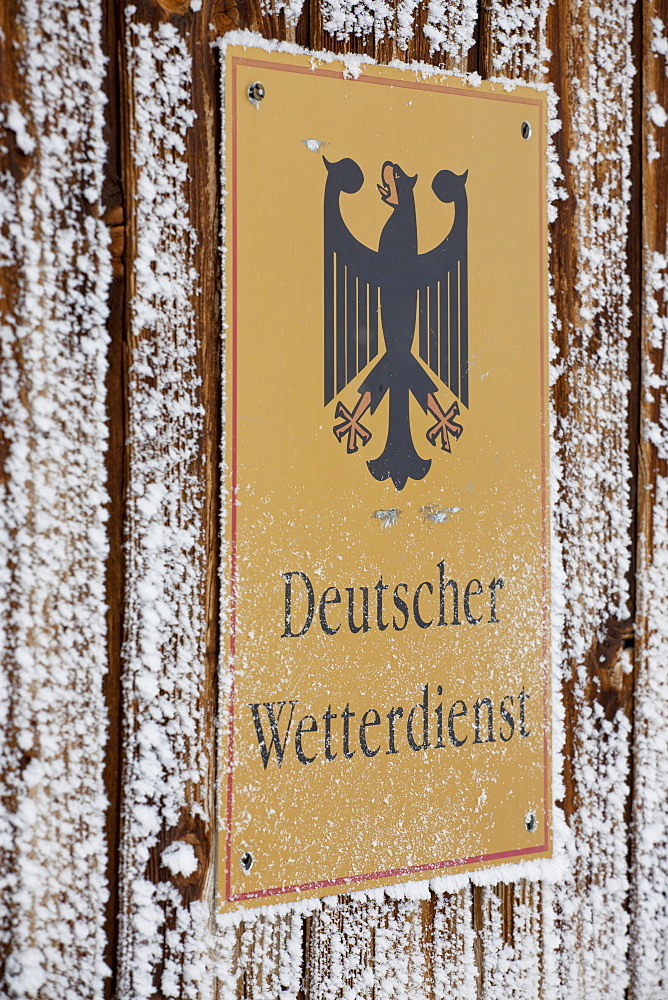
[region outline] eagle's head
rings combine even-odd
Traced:
[[[381,175],[382,183],[377,186],[383,201],[394,208],[398,207],[402,200],[413,188],[417,179],[417,175],[410,177],[398,165],[386,160],[382,168]]]

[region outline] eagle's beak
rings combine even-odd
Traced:
[[[399,202],[394,173],[394,165],[388,161],[383,166],[381,173],[381,179],[382,183],[377,185],[381,197],[384,202],[394,207],[398,206]]]

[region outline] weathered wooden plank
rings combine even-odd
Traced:
[[[109,334],[108,365],[106,388],[109,438],[106,459],[109,519],[107,529],[109,547],[106,578],[107,624],[107,672],[105,687],[108,721],[108,733],[105,764],[105,784],[108,802],[106,818],[108,898],[105,927],[107,941],[105,958],[111,972],[106,984],[106,999],[110,1000],[116,993],[116,957],[118,941],[118,850],[120,818],[121,734],[121,659],[124,567],[123,542],[125,403],[124,360],[125,275],[124,260],[125,230],[124,220],[125,207],[121,182],[121,106],[119,86],[118,44],[114,5],[108,0],[103,9],[103,48],[106,61],[105,92],[107,103],[105,110],[105,137],[107,144],[105,174],[102,192],[103,218],[109,230],[112,274],[109,296],[108,330]]]
[[[117,997],[210,997],[213,986],[211,935],[213,884],[215,707],[216,703],[218,518],[219,376],[218,164],[215,150],[218,117],[214,112],[215,63],[209,44],[210,3],[189,14],[187,5],[147,3],[122,6],[121,91],[125,111],[123,181],[126,205],[127,345],[127,460],[123,674],[124,732],[120,937]]]
[[[547,43],[547,23],[549,8],[555,0],[540,0],[529,5],[520,0],[491,0],[482,6],[480,32],[480,73],[485,78],[498,76],[530,82],[544,81],[547,77],[551,55]]]
[[[628,981],[627,830],[629,755],[630,664],[622,649],[629,633],[630,597],[628,578],[632,565],[632,525],[629,440],[633,424],[631,404],[631,347],[634,335],[628,248],[637,236],[630,229],[633,101],[633,41],[635,4],[628,2],[589,7],[573,3],[555,5],[550,12],[551,77],[558,90],[563,128],[556,138],[567,200],[561,204],[554,228],[552,257],[557,316],[556,438],[561,469],[556,500],[563,555],[565,616],[561,663],[566,725],[563,802],[573,837],[572,871],[545,895],[551,902],[551,937],[544,938],[545,962],[551,967],[548,995],[624,997]]]
[[[5,4],[0,8],[0,511],[0,606],[2,645],[0,668],[0,994],[19,998],[101,998],[104,994],[104,910],[107,897],[103,766],[107,724],[103,688],[106,665],[105,579],[107,496],[105,488],[107,318],[111,260],[101,198],[105,164],[101,6],[98,0],[65,1],[57,6],[41,2]]]
[[[668,102],[668,4],[663,0],[652,0],[644,5],[642,78],[643,82],[642,132],[638,138],[642,160],[643,230],[643,260],[642,287],[644,295],[640,407],[641,421],[638,470],[638,535],[635,704],[634,709],[633,809],[633,853],[631,875],[631,997],[635,1000],[649,1000],[668,991],[668,948],[664,931],[668,910],[665,886],[668,880],[668,833],[666,821],[668,743],[665,717],[668,710],[668,685],[665,678],[668,653],[665,605],[668,583],[668,418],[666,410],[668,303],[668,135],[666,129]]]
[[[471,886],[454,893],[435,894],[433,913],[433,938],[434,1000],[477,1000],[480,976],[480,958],[479,939],[474,927],[472,894]]]

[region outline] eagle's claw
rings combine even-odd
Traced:
[[[347,453],[351,454],[357,452],[357,438],[361,440],[363,446],[367,444],[372,436],[371,432],[361,424],[360,419],[362,414],[367,407],[362,408],[358,405],[352,413],[339,400],[335,413],[335,418],[343,421],[333,427],[333,432],[340,442],[347,434]]]
[[[441,439],[441,449],[449,453],[451,449],[448,433],[451,433],[457,440],[461,435],[463,427],[453,419],[459,415],[459,407],[456,402],[451,405],[446,413],[444,413],[432,394],[429,398],[428,408],[436,418],[436,423],[427,431],[426,438],[434,447],[440,435]]]

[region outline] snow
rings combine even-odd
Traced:
[[[665,36],[665,27],[663,21],[658,17],[651,17],[652,29],[652,40],[649,48],[654,54],[654,58],[663,57],[663,66],[665,74],[668,75],[668,63],[665,58],[668,51],[668,40]],[[668,121],[668,114],[658,100],[656,93],[652,91],[646,95],[646,116],[648,121],[657,128],[663,128]],[[651,129],[647,129],[647,140],[646,159],[650,164],[661,157],[657,147],[656,137]]]
[[[179,841],[175,841],[164,850],[161,855],[161,863],[170,870],[172,875],[181,875],[187,878],[194,873],[198,867],[198,861],[193,847],[191,844]]]
[[[106,670],[105,560],[107,556],[105,462],[106,438],[107,300],[111,271],[108,230],[102,221],[101,194],[105,167],[102,20],[100,0],[64,0],[56,5],[35,1],[14,6],[14,50],[22,83],[20,96],[0,106],[0,122],[26,161],[0,178],[0,265],[9,268],[8,295],[0,306],[0,399],[4,466],[0,486],[0,641],[3,653],[0,670],[0,947],[7,961],[0,975],[0,995],[8,998],[67,997],[76,1000],[102,1000],[106,980],[104,919],[107,900],[105,822],[106,800],[103,774],[107,719],[103,687]]]
[[[414,35],[418,0],[400,0],[396,6],[383,0],[323,0],[323,24],[328,33],[340,39],[350,36],[369,36],[372,32],[380,35],[391,34],[400,50],[405,50]],[[459,65],[465,65],[466,56],[474,41],[474,31],[477,20],[477,3],[472,0],[428,0],[427,15],[423,31],[430,44],[430,52],[448,56]]]
[[[221,998],[237,998],[241,977],[252,1000],[296,998],[301,989],[305,920],[309,931],[308,991],[311,997],[476,998],[481,961],[485,996],[623,998],[628,984],[627,790],[630,772],[630,722],[621,710],[604,711],[586,662],[595,639],[604,640],[607,618],[628,615],[630,471],[627,457],[629,281],[623,270],[629,225],[633,1],[623,0],[604,9],[587,5],[580,32],[590,58],[571,86],[570,196],[577,228],[572,275],[581,305],[564,332],[568,350],[553,355],[553,381],[571,401],[567,415],[553,418],[553,530],[554,789],[561,796],[561,687],[570,686],[577,714],[572,760],[577,808],[569,825],[555,812],[556,858],[350,895],[243,911],[211,921],[210,900],[185,903],[177,881],[198,874],[199,858],[180,830],[194,819],[211,820],[204,791],[209,785],[202,692],[205,675],[203,488],[196,462],[203,425],[195,352],[196,236],[189,223],[186,141],[194,120],[188,40],[170,23],[140,24],[128,6],[123,40],[129,71],[137,246],[130,303],[129,445],[124,780],[119,1000],[209,997],[216,977]],[[98,0],[64,0],[56,7],[35,2],[21,7],[26,86],[20,100],[2,106],[2,119],[30,166],[23,178],[2,177],[0,257],[15,272],[16,319],[2,312],[0,396],[7,453],[0,505],[3,669],[0,679],[3,799],[16,807],[1,811],[0,942],[10,950],[2,991],[10,998],[101,1000],[104,984],[105,867],[103,757],[107,729],[103,693],[106,653],[104,593],[106,297],[111,274],[107,232],[98,215],[104,164],[101,28]],[[668,857],[665,817],[668,766],[665,594],[668,590],[668,476],[654,483],[653,557],[640,565],[641,610],[650,639],[639,663],[636,695],[635,826],[631,939],[635,1000],[654,1000],[668,985],[666,944]],[[493,71],[544,84],[546,0],[531,5],[491,0],[489,12],[498,40]],[[461,62],[473,41],[477,4],[431,2],[425,31],[433,51]],[[363,35],[392,24],[384,4],[346,1],[326,8],[326,30]],[[646,264],[654,347],[663,351],[667,327],[664,256],[648,253]],[[665,398],[643,435],[668,460],[668,410]],[[409,0],[399,6],[396,40],[401,49],[411,33],[415,8]],[[645,393],[665,389],[668,371],[664,360],[643,373]],[[552,213],[563,194],[555,151],[550,152]],[[226,43],[300,51],[237,32]],[[513,935],[503,927],[500,893],[512,894]],[[668,50],[662,24],[653,19],[653,50],[658,59]],[[340,60],[342,74],[358,75],[368,58]],[[147,865],[159,856],[165,880],[151,882]],[[302,3],[283,5],[287,22],[295,22]],[[556,128],[556,98],[550,90],[550,136]],[[82,219],[78,195],[82,190],[93,210]],[[653,125],[664,114],[658,103],[647,110]],[[633,667],[626,652],[617,665],[622,674]],[[337,56],[316,52],[314,61],[335,63]],[[443,71],[414,64],[422,77]],[[433,939],[423,929],[433,912]]]
[[[570,84],[572,146],[568,156],[576,238],[569,266],[580,302],[579,316],[567,320],[564,353],[553,361],[563,397],[569,399],[568,411],[557,421],[556,438],[564,474],[557,483],[557,522],[563,538],[565,633],[561,660],[562,682],[571,689],[574,740],[571,757],[575,811],[568,822],[574,837],[569,876],[552,887],[547,899],[552,911],[551,939],[559,957],[550,971],[552,995],[624,998],[628,983],[627,789],[630,776],[630,722],[621,708],[605,710],[587,660],[596,641],[603,641],[610,616],[622,621],[628,617],[631,521],[628,461],[630,284],[624,265],[629,229],[633,66],[632,50],[634,3],[629,0],[606,8],[590,7],[583,24],[573,32],[588,57]],[[623,673],[623,658],[610,666]]]
[[[652,31],[651,51],[657,55],[661,55],[665,57],[668,52],[668,40],[665,36],[665,26],[660,17],[651,17]]]
[[[153,883],[147,876],[147,864],[160,843],[162,865],[175,877],[192,875],[198,868],[193,849],[177,832],[198,818],[209,820],[207,796],[209,757],[203,748],[205,707],[201,698],[206,670],[205,618],[203,604],[206,564],[201,516],[204,487],[198,465],[203,419],[197,363],[198,342],[193,304],[198,282],[194,256],[197,236],[189,221],[187,137],[195,118],[191,105],[192,64],[187,41],[170,22],[154,27],[134,21],[132,9],[127,12],[124,40],[132,98],[131,157],[136,180],[133,207],[137,237],[130,312],[132,347],[128,376],[129,478],[127,492],[127,518],[124,706],[126,721],[121,856],[121,943],[118,1000],[147,1000],[155,995],[156,979],[163,996],[186,1000],[206,994],[209,972],[208,903],[184,903],[177,885],[167,879]]]
[[[659,103],[655,92],[650,92],[647,97],[647,114],[648,120],[658,127],[664,127],[668,119],[668,113]]]
[[[555,0],[542,0],[529,4],[524,0],[491,0],[488,4],[489,36],[493,41],[492,66],[495,74],[538,82],[546,76],[551,54],[546,42],[548,9]]]
[[[427,8],[427,18],[423,31],[429,41],[430,53],[449,57],[453,65],[464,67],[466,63],[466,57],[475,40],[474,34],[478,16],[478,6],[476,0],[429,0]],[[411,36],[408,32],[404,36],[405,45],[400,44],[400,48],[404,48]]]
[[[668,376],[668,233],[647,228],[654,245],[644,247],[644,325],[645,347],[641,380],[641,399],[643,406],[641,421],[641,501],[648,515],[640,519],[641,533],[638,546],[637,591],[637,641],[639,649],[634,692],[634,748],[633,851],[631,885],[631,938],[630,947],[632,995],[638,1000],[654,1000],[668,991],[668,949],[665,937],[668,920],[668,833],[665,810],[668,799],[668,732],[664,721],[668,705],[668,628],[665,611],[668,582],[668,406],[666,395]],[[668,75],[668,43],[663,22],[654,16],[652,49],[664,72]],[[666,116],[654,93],[648,95],[647,116],[657,128],[665,126]],[[648,128],[648,162],[659,158],[656,139]]]
[[[27,155],[33,154],[36,144],[34,139],[29,133],[27,129],[27,121],[23,115],[18,105],[15,101],[10,101],[6,107],[6,111],[5,122],[8,128],[14,132],[17,145],[21,152]]]
[[[292,29],[296,25],[301,15],[304,3],[304,0],[261,0],[261,9],[264,13],[276,16],[276,17],[283,13],[287,27]]]

